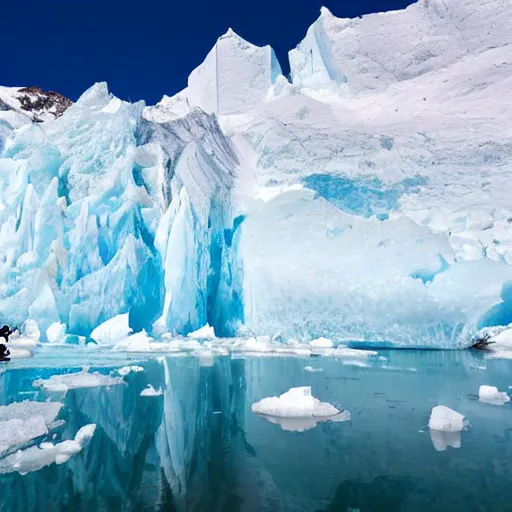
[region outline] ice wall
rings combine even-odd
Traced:
[[[290,54],[291,74],[295,85],[313,89],[334,87],[344,94],[370,93],[383,90],[391,84],[413,78],[450,65],[468,55],[482,53],[489,49],[506,46],[512,42],[509,1],[503,0],[482,5],[476,0],[462,3],[455,0],[421,0],[404,10],[373,14],[354,19],[336,18],[327,8],[323,8],[319,19],[310,27],[304,40]]]
[[[132,330],[185,335],[209,323],[221,337],[249,333],[307,340],[326,335],[335,341],[437,347],[466,347],[479,327],[512,322],[512,305],[509,290],[512,277],[512,211],[509,198],[512,146],[507,128],[512,112],[512,62],[507,2],[457,4],[452,2],[423,1],[399,11],[342,21],[324,9],[302,43],[290,54],[293,84],[284,79],[271,47],[256,47],[228,30],[190,77],[187,89],[151,107],[123,102],[109,93],[105,84],[96,84],[57,120],[36,124],[0,111],[0,321],[20,325],[28,316],[37,319],[42,333],[53,322],[65,323],[70,333],[88,335],[100,323],[119,314],[127,314]]]
[[[236,158],[228,141],[223,137],[214,118],[199,110],[189,110],[185,116],[164,122],[155,122],[149,109],[143,118],[144,104],[127,104],[110,95],[105,84],[97,84],[86,92],[58,121],[42,125],[32,124],[24,126],[13,135],[0,160],[2,252],[2,296],[0,300],[0,316],[10,324],[21,325],[27,317],[36,318],[43,333],[52,322],[66,322],[70,332],[87,335],[100,323],[120,313],[129,313],[130,325],[134,330],[149,329],[160,318],[159,328],[185,334],[223,316],[217,305],[217,296],[229,271],[225,234],[231,226],[228,194]]]
[[[258,47],[249,43],[235,33],[230,29],[227,33],[221,36],[202,64],[191,73],[188,82],[188,86],[185,94],[192,105],[198,106],[206,112],[218,115],[242,113],[260,104],[265,98],[269,90],[281,74],[281,69],[273,50],[270,46]]]

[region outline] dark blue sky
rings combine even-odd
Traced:
[[[276,52],[284,72],[288,72],[287,52],[299,43],[308,28],[318,16],[320,7],[324,4],[338,17],[353,17],[367,13],[403,8],[413,2],[409,0],[182,0],[178,2],[171,0],[89,0],[83,3],[66,0],[25,0],[21,3],[9,1],[2,5],[0,38],[3,54],[0,60],[0,85],[39,85],[45,89],[53,89],[75,100],[86,89],[96,81],[107,81],[112,92],[123,99],[145,99],[148,104],[156,103],[164,93],[171,95],[185,87],[188,75],[204,58],[219,36],[231,27],[244,38],[257,45],[270,44]]]

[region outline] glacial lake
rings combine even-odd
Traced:
[[[485,383],[507,392],[512,384],[512,360],[486,359],[484,353],[467,351],[381,351],[371,362],[331,357],[283,357],[227,356],[203,359],[197,357],[109,353],[71,348],[39,351],[34,358],[15,360],[1,366],[0,385],[2,406],[25,400],[63,402],[56,425],[49,433],[21,448],[72,439],[83,425],[97,424],[90,442],[65,462],[22,473],[0,461],[0,511],[199,511],[424,512],[512,511],[512,405],[489,405],[478,401],[478,387]],[[299,386],[310,386],[315,397],[351,414],[342,421],[282,421],[257,415],[251,409],[252,403]],[[125,365],[138,365],[140,370],[119,378],[124,383],[54,391],[34,386],[34,382],[89,367],[88,372],[117,375],[115,370]],[[431,409],[442,404],[464,414],[468,425],[460,434],[434,435],[427,429]],[[149,383],[156,391],[148,396],[140,396]]]

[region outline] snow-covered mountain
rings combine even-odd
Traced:
[[[32,121],[39,122],[54,119],[61,116],[73,102],[57,92],[51,91],[43,91],[39,86],[32,86],[30,87],[0,87],[0,112],[12,111],[29,117]]]
[[[129,312],[132,328],[185,334],[209,322],[219,335],[282,333],[283,339],[328,336],[334,340],[411,346],[454,347],[467,345],[478,327],[512,322],[512,208],[510,204],[512,157],[512,5],[509,0],[490,1],[422,0],[404,10],[366,16],[356,20],[338,19],[325,9],[290,56],[291,80],[285,79],[271,47],[256,47],[229,30],[190,76],[186,90],[153,106],[125,103],[109,94],[106,84],[96,84],[58,118],[42,123],[0,123],[0,162],[1,282],[0,317],[17,324],[32,316],[45,328],[54,321],[65,322],[71,332],[88,335],[95,326],[119,313]]]

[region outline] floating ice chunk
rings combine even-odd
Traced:
[[[79,443],[82,446],[90,440],[93,436],[95,432],[96,428],[96,424],[89,424],[82,427],[81,427],[75,436],[75,441]]]
[[[117,372],[120,376],[124,377],[129,374],[132,373],[144,372],[144,368],[140,366],[134,366],[136,365],[132,366],[126,366],[118,369]]]
[[[243,352],[253,353],[266,352],[270,351],[270,347],[268,343],[264,341],[259,340],[253,337],[245,340],[242,340],[236,348],[240,351]]]
[[[129,352],[147,352],[151,351],[151,342],[154,340],[150,336],[149,337],[144,329],[142,331],[129,336],[117,342],[115,346],[115,350],[125,350]]]
[[[122,340],[131,334],[132,332],[129,326],[129,317],[128,313],[117,315],[101,324],[92,331],[90,337],[100,344],[112,345]]]
[[[311,366],[306,366],[304,369],[305,371],[313,373],[318,372],[323,372],[323,370],[324,369]]]
[[[55,322],[50,325],[46,331],[46,335],[49,343],[58,343],[63,342],[66,334],[66,324],[57,322]]]
[[[157,391],[150,383],[145,389],[141,391],[140,396],[148,397],[151,396],[161,396],[163,393],[161,388],[160,387]]]
[[[356,360],[344,360],[343,363],[344,366],[354,366],[362,368],[370,368],[372,365],[364,361]]]
[[[297,387],[291,389],[278,397],[275,396],[262,399],[252,405],[252,411],[258,414],[277,417],[294,418],[326,418],[337,415],[340,411],[327,402],[322,402],[311,395],[311,387]]]
[[[481,385],[479,389],[479,400],[482,402],[495,405],[503,405],[511,400],[506,392],[500,392],[497,387],[485,385]]]
[[[491,338],[490,341],[495,343],[495,345],[500,347],[512,349],[512,329],[506,329]],[[492,349],[493,347],[489,347]]]
[[[62,464],[66,462],[74,455],[81,451],[81,445],[77,441],[73,440],[67,440],[60,443],[56,446],[57,452],[55,456],[55,463],[58,465]]]
[[[42,416],[44,419],[47,425],[49,425],[54,421],[63,405],[61,402],[46,402],[24,401],[22,402],[14,402],[5,406],[0,406],[0,421],[6,421],[13,418],[18,418],[25,421],[34,416]]]
[[[81,371],[67,374],[57,375],[53,375],[48,379],[38,379],[33,382],[33,387],[39,387],[45,390],[53,392],[66,392],[70,389],[86,388],[117,385],[124,384],[123,379],[107,375],[103,375],[97,372],[90,373],[87,368],[81,369]]]
[[[369,350],[365,350],[349,348],[344,346],[339,346],[334,350],[333,355],[340,357],[349,358],[353,358],[357,359],[362,358],[366,358],[379,355],[377,351]]]
[[[457,449],[461,447],[461,431],[450,432],[438,430],[430,429],[430,434],[431,440],[436,451],[445,451],[449,447],[455,448]]]
[[[22,475],[31,472],[39,470],[54,463],[58,464],[62,464],[66,462],[74,455],[80,452],[93,436],[96,428],[96,424],[91,424],[83,427],[76,434],[74,440],[68,440],[55,444],[48,442],[41,443],[38,448],[36,446],[23,450],[21,450],[0,460],[0,474],[5,474],[17,471]]]
[[[434,447],[437,451],[444,451],[449,447],[460,448],[461,444],[461,432],[464,427],[464,415],[461,414],[445,406],[435,406],[432,410],[428,426],[429,426],[431,439]]]
[[[432,410],[428,425],[431,430],[434,430],[448,432],[460,432],[464,427],[464,415],[461,414],[445,406],[435,406]]]
[[[486,356],[490,358],[508,359],[512,359],[512,330],[511,326],[499,326],[495,327],[487,327],[481,330],[478,334],[482,336],[490,335],[489,344],[486,348],[487,349]]]
[[[24,336],[34,339],[38,340],[40,337],[40,333],[37,322],[35,320],[31,319],[27,319],[24,323],[22,331],[23,331]]]
[[[329,339],[322,337],[319,338],[314,340],[309,343],[310,346],[316,348],[322,348],[329,349],[334,347],[333,342]]]
[[[24,402],[18,402],[5,406],[0,406],[0,427],[2,434],[0,438],[0,454],[5,454],[13,450],[26,444],[37,437],[47,434],[60,410],[63,404],[58,402],[47,402],[43,403],[37,402],[26,401]]]
[[[14,418],[0,423],[0,427],[2,434],[0,441],[0,454],[4,453],[13,447],[21,446],[31,440],[48,433],[48,429],[43,416],[35,416],[25,420]]]
[[[204,326],[197,330],[188,334],[187,336],[192,338],[205,339],[212,339],[216,337],[214,330],[215,329],[208,324],[204,325]]]

